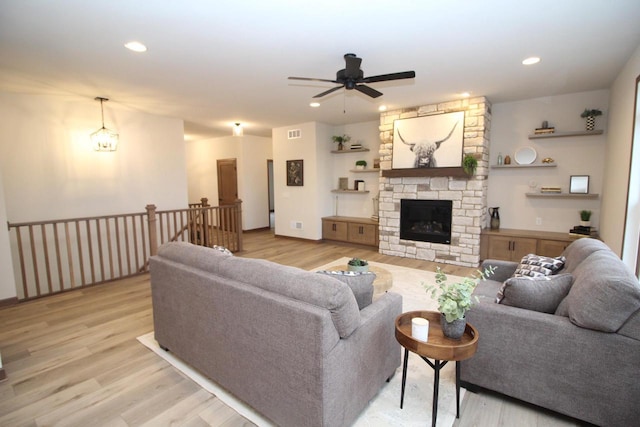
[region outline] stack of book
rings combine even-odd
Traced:
[[[584,236],[595,236],[597,235],[597,231],[594,227],[577,225],[572,228],[569,232],[569,234],[573,235]]]
[[[357,143],[353,144],[350,147],[351,150],[361,149],[363,148],[361,144]]]
[[[551,134],[555,132],[555,128],[553,127],[549,127],[545,128],[537,128],[534,130],[534,134],[538,135],[539,134]]]
[[[541,187],[540,192],[543,193],[561,193],[561,187]]]

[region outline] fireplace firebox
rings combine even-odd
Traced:
[[[450,244],[451,240],[452,204],[452,200],[426,200],[402,199],[400,213],[400,238],[406,240]]]

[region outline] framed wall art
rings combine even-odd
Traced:
[[[442,168],[447,167],[461,167],[463,154],[464,111],[456,112],[405,119],[399,119],[394,121],[392,160],[392,169]]]
[[[287,186],[303,186],[303,160],[286,160],[287,178]]]
[[[589,175],[571,175],[570,178],[570,184],[569,193],[574,194],[589,194]]]

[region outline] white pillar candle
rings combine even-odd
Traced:
[[[429,321],[427,319],[419,317],[414,317],[416,318],[412,318],[412,337],[417,340],[424,342],[428,342]]]

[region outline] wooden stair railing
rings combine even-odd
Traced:
[[[213,207],[208,205],[207,198],[193,208],[157,212],[155,205],[147,205],[145,213],[138,213],[24,223],[8,223],[18,299],[25,300],[53,294],[128,277],[147,272],[149,257],[155,255],[159,246],[169,241],[183,241],[206,246],[221,245],[235,252],[242,251],[241,199],[231,206]]]

